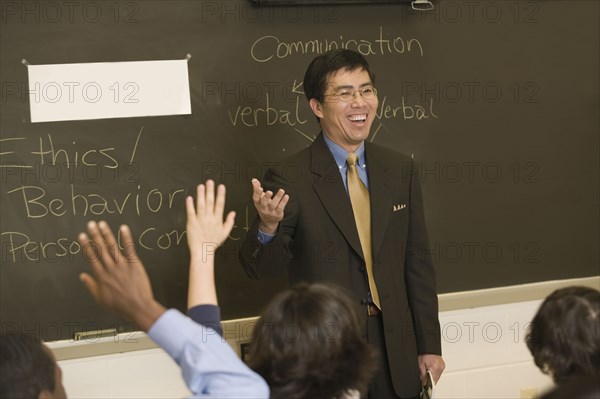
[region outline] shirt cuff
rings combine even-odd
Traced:
[[[272,234],[266,233],[260,230],[260,228],[258,228],[258,240],[259,240],[261,244],[267,244],[273,241],[276,235],[277,234]]]

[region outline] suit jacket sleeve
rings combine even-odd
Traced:
[[[409,214],[410,219],[409,226],[405,264],[405,273],[408,298],[412,311],[417,343],[418,354],[436,354],[441,355],[441,342],[435,269],[429,251],[428,235],[426,227],[420,179],[417,167],[413,164],[411,171],[411,188]]]
[[[201,304],[188,309],[187,312],[187,316],[195,322],[204,326],[209,327],[216,331],[219,335],[223,336],[222,332],[220,311],[220,307],[216,305],[208,304]]]

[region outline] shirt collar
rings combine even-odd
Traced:
[[[349,152],[339,145],[331,140],[324,132],[323,134],[325,142],[332,154],[337,164],[340,168],[344,168],[346,165],[346,159],[349,153]],[[358,149],[354,152],[357,154],[358,158],[357,164],[363,169],[365,165],[365,149],[364,142],[362,142]]]

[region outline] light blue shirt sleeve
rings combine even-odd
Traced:
[[[154,323],[148,331],[148,335],[172,357],[181,367],[182,375],[188,387],[193,394],[192,398],[269,398],[269,387],[263,379],[245,365],[225,340],[213,329],[196,323],[175,309],[169,309]]]

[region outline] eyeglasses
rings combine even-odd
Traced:
[[[340,91],[333,94],[325,95],[328,97],[334,97],[338,99],[343,102],[353,101],[357,92],[359,92],[363,99],[374,99],[377,95],[377,91],[374,87],[368,86],[369,87],[364,87],[357,90],[353,89],[349,89],[345,88],[340,90]]]

